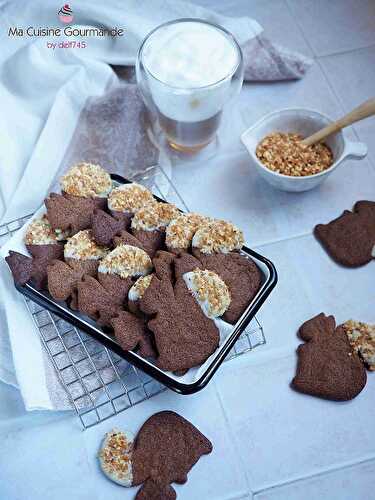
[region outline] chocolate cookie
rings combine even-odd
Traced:
[[[115,302],[111,294],[93,277],[86,275],[83,279],[77,283],[78,301],[78,307],[79,311],[97,321],[100,326],[111,326],[112,319],[120,314],[122,307]]]
[[[375,255],[375,202],[362,200],[356,203],[352,211],[345,210],[341,216],[327,224],[318,224],[314,230],[314,234],[321,243],[327,252],[335,261],[344,266],[349,267],[358,267],[367,264]]]
[[[93,236],[96,242],[100,245],[111,246],[113,242],[113,238],[121,233],[126,228],[126,224],[123,219],[119,218],[113,217],[102,210],[95,210],[93,215],[92,222],[92,226]]]
[[[198,229],[211,220],[210,218],[194,213],[184,213],[179,215],[169,223],[166,229],[166,246],[169,252],[178,254],[182,252],[188,252],[191,247],[193,236]]]
[[[22,286],[29,282],[38,290],[47,289],[47,267],[50,262],[48,258],[38,257],[38,258],[26,256],[18,252],[10,251],[8,256],[5,259],[12,273],[15,283]]]
[[[146,252],[147,254],[147,250],[137,238],[126,230],[122,230],[119,234],[119,235],[114,237],[113,242],[115,247],[119,246],[120,245],[130,245],[135,247],[140,248]],[[150,254],[149,255],[151,258]]]
[[[143,425],[138,433],[133,446],[132,461],[133,485],[144,484],[135,498],[142,499],[150,498],[171,499],[175,498],[174,490],[169,486],[173,482],[183,485],[187,480],[187,475],[193,466],[203,455],[211,453],[213,444],[195,427],[180,415],[170,411],[162,411],[151,416]]]
[[[113,216],[122,220],[126,228],[130,227],[131,220],[133,216],[137,211],[146,206],[157,203],[150,191],[142,185],[135,183],[129,183],[117,187],[112,190],[108,198],[108,207]]]
[[[43,280],[43,276],[42,278],[38,275],[38,271],[35,267],[35,259],[29,257],[17,252],[10,251],[8,256],[5,259],[12,273],[14,281],[18,285],[23,286],[30,281],[37,282],[38,284],[37,288],[41,288],[41,283]]]
[[[111,323],[114,329],[114,334],[123,350],[128,350],[139,349],[140,354],[145,357],[155,357],[156,355],[152,342],[152,339],[147,329],[144,319],[138,317],[131,313],[123,310],[119,315],[111,320]]]
[[[172,219],[178,216],[180,213],[175,205],[167,203],[155,203],[137,211],[131,221],[131,231],[133,233],[146,249],[150,256],[153,257],[157,251],[163,249],[165,246],[165,232],[166,228]]]
[[[256,264],[250,259],[236,252],[224,253],[218,253],[206,255],[195,249],[194,251],[195,255],[200,261],[202,268],[212,271],[219,275],[228,287],[231,295],[231,302],[229,307],[222,318],[232,324],[237,322],[257,293],[262,283],[262,275]]]
[[[175,500],[177,497],[176,491],[174,490],[172,486],[168,485],[165,487],[163,487],[157,483],[151,480],[147,480],[140,489],[137,493],[135,500]]]
[[[61,177],[60,182],[61,188],[63,192],[76,197],[89,198],[96,200],[98,205],[103,204],[102,201],[106,204],[106,199],[112,188],[112,181],[110,175],[99,165],[86,162],[81,162],[72,166],[65,175]]]
[[[85,274],[87,274],[88,270],[84,263],[78,262],[72,266],[65,262],[56,260],[51,262],[47,267],[48,283],[48,289],[51,296],[58,301],[68,301],[73,297],[79,283]],[[96,272],[96,268],[92,271]]]
[[[45,200],[45,204],[47,209],[47,217],[53,229],[61,231],[68,231],[70,235],[73,235],[80,231],[91,227],[93,213],[95,209],[95,204],[93,200],[89,198],[83,198],[66,195],[65,196],[51,192],[50,197]]]
[[[63,259],[64,247],[62,243],[55,243],[57,244],[35,245],[26,245],[28,252],[34,257],[38,259],[45,259],[46,261],[59,260]]]
[[[176,257],[174,254],[162,250],[158,251],[153,259],[153,262],[156,274],[159,279],[165,279],[169,280],[173,285],[175,280],[174,278],[175,276],[174,265]]]
[[[334,316],[326,316],[322,313],[307,321],[300,327],[299,335],[306,343],[300,345],[297,350],[298,360],[296,375],[291,384],[294,390],[322,398],[337,401],[345,401],[350,400],[357,396],[365,386],[367,378],[365,369],[357,354],[352,349],[342,326],[336,327]]]
[[[130,311],[138,316],[143,316],[139,309],[139,301],[143,296],[145,291],[149,286],[154,275],[155,274],[150,274],[145,276],[138,278],[129,290],[128,295],[128,307]]]
[[[46,259],[48,260],[61,259],[63,256],[63,245],[59,240],[58,236],[51,226],[45,214],[41,218],[33,220],[28,226],[25,235],[24,240],[26,248],[33,257]],[[65,238],[64,233],[59,237]]]
[[[219,332],[214,322],[205,316],[200,306],[188,289],[183,279],[178,279],[174,287],[170,281],[165,278],[161,280],[155,276],[139,302],[140,310],[147,315],[154,317],[148,322],[148,328],[153,332],[158,353],[157,365],[161,368],[168,371],[176,371],[185,370],[202,363],[215,351],[219,344]]]

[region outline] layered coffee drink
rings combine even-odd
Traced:
[[[216,134],[221,120],[224,107],[233,95],[239,92],[242,84],[242,56],[240,48],[232,35],[219,26],[193,19],[183,19],[167,23],[157,28],[145,39],[139,51],[137,65],[137,79],[147,107],[151,113],[155,126],[161,130],[171,147],[183,151],[197,151],[212,141]]]

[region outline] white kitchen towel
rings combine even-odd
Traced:
[[[74,18],[73,25],[82,27],[99,26],[125,28],[125,36],[113,38],[93,37],[69,38],[69,41],[86,41],[86,48],[47,48],[47,42],[56,43],[66,40],[66,36],[57,37],[9,36],[9,28],[32,28],[63,27],[58,18],[59,7],[55,1],[38,0],[21,4],[11,1],[0,1],[2,28],[0,34],[0,91],[2,110],[0,117],[0,221],[4,223],[33,212],[38,208],[59,174],[76,160],[97,161],[110,170],[127,175],[134,173],[157,161],[165,164],[168,159],[160,156],[147,138],[143,121],[141,99],[134,83],[120,81],[110,65],[119,66],[133,65],[140,42],[149,31],[162,22],[183,17],[202,18],[222,25],[234,33],[244,51],[245,65],[245,78],[251,80],[274,80],[301,78],[311,63],[309,59],[275,46],[263,37],[261,27],[253,19],[224,17],[206,9],[179,0],[111,0],[104,3],[81,0],[72,5]],[[1,309],[0,378],[9,383],[18,383],[27,409],[43,408],[52,409],[70,408],[70,404],[42,350],[41,345],[28,317],[22,300],[11,286],[8,272],[2,262],[0,291]],[[10,345],[13,352],[14,372],[10,358]]]

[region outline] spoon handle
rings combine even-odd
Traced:
[[[346,127],[367,117],[375,115],[375,97],[366,101],[356,108],[338,120],[330,124],[302,141],[302,144],[309,146],[318,142],[320,142],[330,135],[337,132]]]

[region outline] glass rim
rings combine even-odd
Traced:
[[[242,63],[243,61],[243,55],[241,47],[232,33],[220,25],[212,22],[197,18],[179,18],[174,20],[168,21],[157,26],[148,33],[143,40],[137,52],[137,63],[141,62],[144,69],[152,78],[166,86],[173,89],[177,89],[183,91],[206,89],[217,85],[232,77],[236,72]],[[153,34],[160,29],[173,24],[178,24],[184,22],[194,22],[208,25],[217,29],[225,34],[227,38],[229,38],[237,50],[238,56],[238,61],[227,75],[213,83],[205,85],[190,87],[183,87],[167,83],[154,75],[145,64],[142,56],[144,47],[146,43]]]

